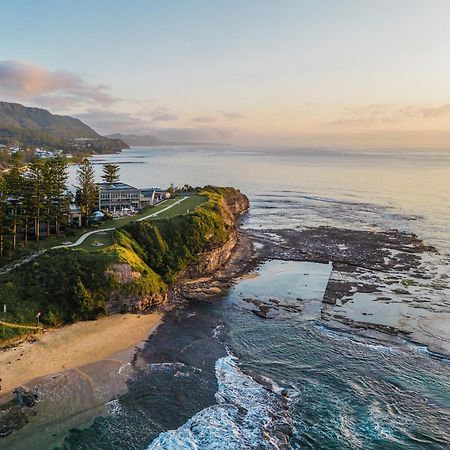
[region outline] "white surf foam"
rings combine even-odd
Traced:
[[[202,410],[177,429],[162,433],[149,445],[149,450],[218,449],[244,449],[255,448],[278,449],[287,447],[287,435],[292,428],[288,414],[288,400],[281,394],[282,390],[271,380],[261,377],[260,382],[245,374],[238,368],[235,357],[228,356],[218,360],[215,367],[218,384],[218,391],[215,396],[217,404]]]

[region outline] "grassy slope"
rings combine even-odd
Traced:
[[[81,228],[79,229],[72,229],[69,236],[62,236],[58,237],[53,235],[48,238],[44,238],[39,241],[30,240],[26,247],[21,240],[14,255],[14,259],[7,257],[0,258],[0,267],[11,264],[14,260],[18,260],[25,256],[30,255],[36,252],[44,249],[48,249],[66,242],[74,242],[84,234],[92,229]],[[125,217],[104,222],[98,226],[99,229],[108,228],[125,225],[149,214],[157,212],[175,202],[178,198],[173,198],[159,204],[154,207],[149,208],[137,215]],[[92,245],[97,241],[102,242],[105,246],[113,244],[112,233],[108,233],[105,235],[94,235],[86,239],[80,247],[86,250],[98,250],[99,248]],[[184,214],[190,205],[192,210],[196,206],[205,200],[205,197],[193,195],[194,205],[191,201],[191,199],[187,200],[181,204],[181,208],[177,206],[173,208],[176,214]],[[174,215],[172,210],[169,210],[160,216],[167,217]],[[183,204],[186,204],[187,208],[184,208]]]
[[[87,251],[83,249],[66,249],[54,250],[0,277],[0,298],[8,307],[8,320],[17,323],[33,323],[37,312],[42,312],[42,321],[50,326],[93,318],[104,313],[107,299],[113,293],[123,295],[148,295],[166,291],[168,283],[173,282],[179,273],[196,260],[198,253],[225,242],[229,235],[232,225],[225,220],[221,205],[223,192],[204,192],[189,199],[155,218],[139,222],[131,222],[116,231],[114,235],[115,243],[105,248],[95,247],[96,251]],[[115,276],[104,276],[116,263],[126,263],[142,275],[127,284],[119,284]],[[158,206],[161,210],[167,204]]]
[[[157,216],[148,218],[149,221],[164,218],[168,218],[194,211],[196,207],[208,200],[208,196],[197,195],[193,195],[179,204],[161,213]],[[159,204],[154,207],[149,208],[137,215],[125,217],[106,222],[99,227],[101,228],[122,227],[139,219],[158,212],[166,208],[179,200],[179,198],[175,197]],[[89,251],[95,251],[114,244],[113,231],[103,233],[97,233],[88,237],[79,247]],[[102,243],[102,246],[95,246],[95,243]]]

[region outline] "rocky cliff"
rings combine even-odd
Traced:
[[[137,251],[142,264],[127,262],[112,265],[106,274],[113,279],[119,288],[110,293],[106,307],[109,313],[128,311],[140,312],[168,300],[167,288],[174,282],[184,282],[190,279],[209,275],[226,264],[231,256],[237,242],[237,223],[239,216],[249,208],[249,199],[235,188],[222,188],[207,186],[203,192],[209,197],[209,201],[197,211],[182,218],[176,218],[154,223],[136,223],[124,229],[119,241],[128,251]],[[135,289],[134,286],[144,286],[150,281],[153,289]],[[171,263],[175,268],[166,269]],[[178,240],[180,233],[185,234]],[[203,251],[192,251],[199,248]],[[159,280],[155,286],[155,279]],[[177,260],[176,255],[180,255]]]
[[[250,204],[248,198],[239,191],[231,188],[227,195],[224,195],[221,201],[221,208],[225,223],[231,227],[230,233],[227,241],[223,244],[204,252],[199,255],[198,261],[189,266],[180,278],[185,279],[194,278],[209,275],[225,264],[230,258],[237,243],[237,222],[242,214],[249,209]],[[211,187],[207,187],[212,191],[217,188]]]

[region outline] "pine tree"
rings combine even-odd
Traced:
[[[0,256],[4,256],[4,239],[5,235],[8,231],[9,227],[8,221],[7,206],[7,201],[8,197],[7,186],[6,180],[0,176]]]
[[[17,245],[17,233],[21,218],[20,211],[23,198],[22,199],[23,191],[23,177],[18,164],[15,164],[6,175],[5,177],[7,193],[8,193],[8,204],[11,210],[12,230],[12,249],[15,250]]]
[[[40,239],[40,230],[42,214],[42,211],[44,207],[45,191],[45,169],[43,160],[36,160],[29,165],[29,177],[32,189],[32,215],[34,219],[35,237],[36,241]]]
[[[33,192],[33,185],[32,180],[28,177],[23,177],[23,198],[22,211],[23,217],[22,221],[23,231],[23,237],[25,245],[28,244],[29,224],[30,221],[33,217],[34,197]]]
[[[95,183],[95,176],[92,164],[88,159],[84,159],[80,165],[77,174],[77,179],[76,204],[80,209],[82,220],[84,227],[87,223],[87,219],[94,208],[98,200],[98,189]]]
[[[70,213],[70,195],[67,190],[67,181],[68,177],[67,168],[67,161],[63,158],[58,156],[52,159],[53,186],[54,192],[53,191],[54,199],[54,213],[56,234],[59,236],[60,232],[60,223],[69,223]]]
[[[44,206],[47,223],[47,236],[49,236],[51,232],[51,223],[54,222],[56,235],[59,235],[59,224],[67,218],[68,211],[70,204],[67,204],[68,199],[66,191],[66,184],[68,176],[66,169],[67,169],[67,164],[64,158],[57,156],[56,157],[43,161],[44,189]]]
[[[102,179],[107,183],[114,183],[119,181],[119,167],[117,164],[107,163],[103,165],[103,172]]]

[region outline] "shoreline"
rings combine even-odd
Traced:
[[[42,335],[37,335],[34,342],[22,342],[16,346],[0,352],[0,375],[1,381],[0,404],[4,401],[14,389],[22,385],[27,384],[36,379],[78,367],[107,358],[112,355],[129,349],[144,340],[154,332],[162,321],[162,314],[158,312],[141,315],[133,314],[116,314],[98,319],[94,321],[85,321],[52,330]]]

